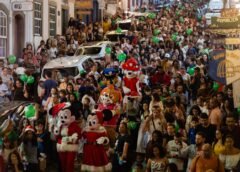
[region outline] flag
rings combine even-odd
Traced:
[[[208,72],[209,76],[214,80],[223,84],[226,85],[230,84],[239,79],[240,79],[240,61],[239,57],[240,53],[240,50],[215,50],[209,55],[213,58],[212,59],[209,63]]]

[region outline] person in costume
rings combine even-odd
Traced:
[[[35,172],[39,171],[38,157],[37,152],[38,147],[37,142],[37,137],[34,128],[30,125],[28,126],[27,126],[24,132],[23,137],[23,141],[20,146],[20,154],[23,160],[27,166],[27,172]]]
[[[116,139],[116,128],[118,120],[119,120],[121,109],[122,94],[117,88],[112,85],[109,85],[103,89],[100,94],[100,101],[98,105],[98,109],[99,111],[108,110],[109,113],[111,113],[112,117],[109,121],[105,121],[103,124],[103,125],[106,129],[110,140],[110,146],[113,147]]]
[[[59,156],[61,168],[61,172],[73,172],[74,170],[74,160],[78,151],[79,144],[78,146],[78,144],[81,137],[81,128],[80,128],[75,120],[74,112],[76,113],[70,103],[62,103],[55,106],[48,112],[54,116],[57,114],[57,125],[54,126],[54,133],[56,138],[57,144],[57,151]]]
[[[127,105],[130,99],[130,102],[134,102],[133,100],[137,100],[137,102],[140,101],[141,97],[141,90],[139,82],[139,74],[140,66],[135,58],[130,58],[122,65],[122,69],[124,70],[125,77],[124,75],[123,82],[123,86],[122,88],[124,93],[123,106],[124,111],[128,110],[127,109]],[[136,105],[139,104],[135,102],[135,106]]]
[[[107,153],[106,152],[105,147],[109,142],[109,140],[107,136],[107,132],[103,126],[102,125],[104,121],[105,120],[109,120],[111,117],[108,112],[104,114],[105,111],[101,112],[97,111],[92,115],[88,115],[87,125],[84,130],[83,133],[83,138],[85,139],[85,143],[83,147],[83,160],[81,168],[81,171],[100,172],[106,172],[111,171],[112,166],[108,159]]]

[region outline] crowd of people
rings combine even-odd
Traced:
[[[11,121],[15,135],[11,137],[17,139],[10,139],[0,132],[2,141],[0,153],[0,172],[21,171],[50,171],[55,164],[54,171],[61,171],[61,166],[56,151],[56,143],[53,135],[49,130],[49,109],[63,102],[70,102],[75,111],[75,118],[82,129],[90,114],[96,109],[101,91],[104,87],[103,81],[106,79],[102,71],[107,68],[114,68],[117,72],[117,81],[113,83],[117,89],[122,90],[124,72],[122,68],[124,62],[130,57],[135,58],[141,67],[139,78],[141,90],[141,99],[136,100],[130,98],[125,102],[121,102],[121,115],[115,132],[114,141],[106,150],[113,172],[133,171],[140,172],[144,171],[151,172],[183,172],[187,171],[194,172],[240,172],[240,137],[239,110],[234,107],[232,85],[220,85],[217,89],[213,89],[214,82],[208,75],[208,64],[211,59],[210,52],[216,49],[224,49],[224,47],[215,45],[211,42],[217,36],[205,31],[206,25],[206,19],[202,16],[197,15],[197,11],[206,4],[209,0],[200,0],[196,1],[186,0],[176,2],[173,6],[160,9],[155,17],[151,17],[139,22],[134,19],[128,32],[112,49],[111,53],[106,55],[102,61],[94,63],[89,73],[81,73],[81,78],[77,82],[70,76],[63,76],[57,79],[54,73],[45,72],[45,81],[40,81],[40,73],[42,68],[48,61],[68,55],[72,56],[78,47],[87,42],[96,41],[101,41],[106,31],[117,29],[116,18],[126,18],[125,14],[119,11],[113,16],[104,18],[103,25],[96,23],[87,25],[80,20],[70,19],[66,35],[62,36],[58,35],[54,38],[49,38],[45,43],[44,39],[35,51],[32,45],[28,44],[23,50],[23,54],[16,64],[9,64],[0,60],[0,102],[19,100],[35,102],[36,115],[34,119],[23,118],[19,126],[15,126]],[[25,74],[35,78],[34,83],[26,85],[16,73],[19,66],[25,68]],[[125,61],[119,61],[118,56],[122,52],[128,56]],[[75,158],[81,162],[82,152]],[[129,125],[130,121],[135,122],[135,127]],[[121,156],[122,160],[118,160],[116,155]],[[195,69],[192,74],[189,69]]]

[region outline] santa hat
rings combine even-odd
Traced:
[[[57,105],[56,105],[52,108],[49,110],[49,114],[50,114],[54,117],[56,117],[59,111],[63,109],[67,108],[71,106],[71,104],[67,102],[63,102],[65,103],[61,103]]]
[[[124,70],[135,71],[139,71],[140,67],[136,59],[132,57],[133,58],[128,59],[123,65],[122,67]]]
[[[35,132],[34,128],[30,125],[26,126],[26,127],[24,131],[25,132],[30,131]]]

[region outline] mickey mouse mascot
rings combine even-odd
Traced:
[[[111,171],[112,166],[108,159],[108,157],[104,146],[108,144],[109,140],[107,136],[107,133],[105,129],[102,125],[105,120],[107,120],[111,119],[111,115],[104,110],[103,112],[97,111],[93,114],[88,116],[87,122],[87,126],[85,128],[83,132],[83,138],[85,139],[85,143],[83,147],[83,162],[81,167],[81,171],[100,172],[106,172]]]
[[[61,165],[61,172],[73,172],[74,170],[74,160],[79,147],[78,143],[81,136],[81,130],[76,121],[75,120],[74,112],[75,112],[70,103],[62,103],[55,106],[51,109],[49,113],[53,116],[57,116],[57,125],[54,126],[54,133],[56,138],[57,144],[57,152],[58,152]]]

